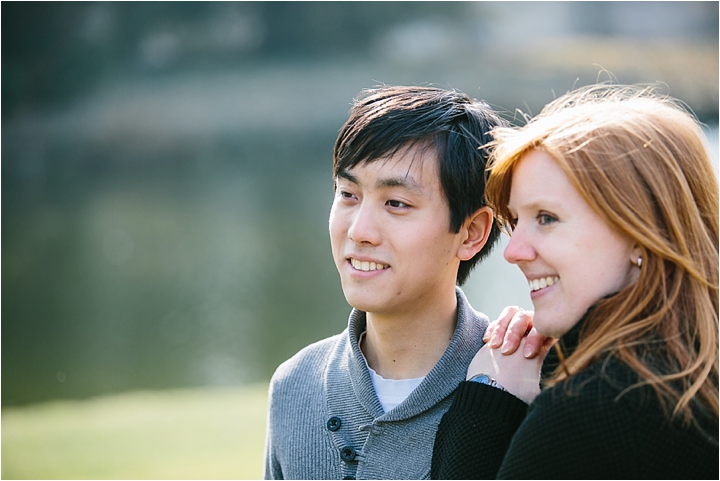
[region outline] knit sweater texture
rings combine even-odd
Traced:
[[[454,402],[440,424],[434,449],[431,478],[436,479],[718,479],[718,418],[696,406],[699,425],[689,427],[668,420],[653,389],[648,386],[628,389],[638,381],[637,373],[612,356],[598,361],[567,380],[541,392],[529,407],[513,395],[496,388],[472,382],[462,382],[458,388]],[[561,341],[571,346],[576,343],[579,329],[574,329]]]
[[[355,310],[351,312],[347,329],[340,334],[308,346],[278,367],[270,383],[264,474],[265,479],[429,479],[432,450],[438,423],[451,404],[454,389],[465,377],[468,365],[483,343],[482,338],[488,323],[487,317],[473,310],[461,290],[457,287],[458,310],[457,325],[449,346],[437,364],[406,400],[385,414],[376,395],[365,360],[357,342],[366,325],[365,312]]]

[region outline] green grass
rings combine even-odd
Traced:
[[[61,401],[2,410],[2,479],[259,479],[262,475],[262,463],[267,407],[267,386],[263,384],[240,388],[225,388],[153,392],[138,392],[79,401]]]

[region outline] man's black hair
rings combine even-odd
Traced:
[[[457,233],[467,218],[485,205],[484,194],[488,153],[485,146],[491,139],[490,133],[493,128],[508,124],[485,103],[471,98],[462,92],[431,87],[381,87],[363,90],[351,108],[349,118],[341,129],[334,147],[333,162],[333,177],[360,164],[365,164],[394,155],[398,150],[415,146],[430,147],[437,152],[442,189],[450,208],[450,232]],[[499,238],[499,231],[494,220],[490,235],[484,247],[471,259],[460,263],[457,276],[457,285],[463,285],[475,265],[489,254]]]

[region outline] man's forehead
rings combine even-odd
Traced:
[[[340,170],[337,176],[358,182],[358,177],[362,172],[365,176],[369,173],[383,182],[386,186],[401,185],[412,183],[419,185],[433,183],[439,178],[438,157],[435,149],[417,145],[404,146],[395,152],[379,158],[361,161],[349,168]]]

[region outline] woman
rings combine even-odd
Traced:
[[[544,390],[538,388],[542,358],[524,359],[521,351],[505,357],[486,345],[477,355],[439,427],[433,457],[432,478],[504,478],[526,479],[647,478],[718,479],[718,185],[699,124],[681,105],[646,88],[598,85],[572,92],[551,103],[523,128],[498,130],[486,193],[499,221],[511,235],[504,257],[519,267],[528,280],[535,311],[533,326],[541,334],[561,339],[542,364]]]

